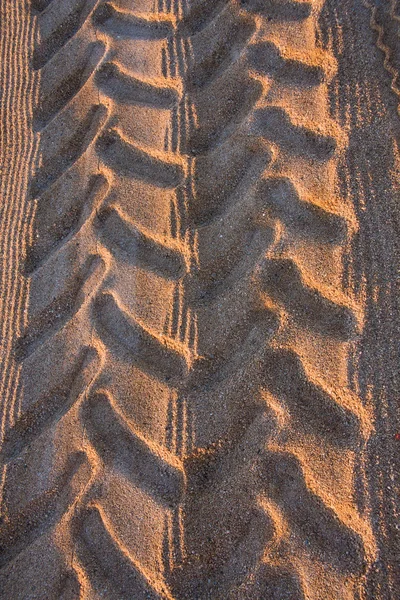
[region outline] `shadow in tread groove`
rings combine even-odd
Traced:
[[[55,2],[55,0],[31,0],[31,6],[34,11],[42,12],[53,2]]]
[[[312,11],[312,6],[311,2],[303,2],[295,0],[240,0],[240,3],[243,8],[250,11],[278,21],[301,21],[309,17]]]
[[[348,230],[346,220],[342,217],[324,210],[316,205],[301,200],[295,187],[290,179],[282,177],[270,177],[261,181],[257,189],[258,202],[273,218],[277,218],[284,223],[287,228],[299,236],[315,241],[330,244],[341,244],[345,241]]]
[[[264,489],[267,495],[281,506],[289,523],[297,529],[302,534],[304,547],[312,553],[320,551],[321,557],[336,566],[340,571],[348,573],[360,573],[364,564],[364,553],[362,540],[355,532],[343,525],[333,512],[323,504],[319,497],[310,492],[305,482],[303,472],[299,461],[293,456],[288,453],[265,453],[259,467]]]
[[[57,600],[76,600],[80,596],[81,585],[78,577],[76,573],[72,572],[73,573],[68,573],[62,577],[56,593]]]
[[[12,519],[3,524],[0,535],[0,567],[4,566],[14,559],[21,552],[60,521],[61,517],[69,507],[75,496],[73,480],[76,476],[82,476],[83,471],[87,482],[90,476],[90,467],[86,456],[82,451],[70,456],[63,474],[59,476],[53,488],[31,502],[17,515],[13,515]]]
[[[105,54],[106,49],[104,44],[100,42],[93,42],[85,47],[84,54],[76,56],[71,69],[62,74],[62,79],[52,89],[42,93],[39,100],[39,104],[35,112],[34,128],[39,131],[43,129],[67,106],[71,103],[74,98],[85,85],[100,63]],[[56,65],[49,65],[55,69]]]
[[[263,92],[262,84],[247,74],[226,72],[208,86],[200,91],[196,100],[197,110],[197,126],[189,133],[184,153],[198,157],[216,149],[231,138],[243,128],[255,106],[262,96]],[[216,112],[213,101],[216,95],[221,98],[220,108]],[[260,131],[246,131],[246,135],[260,136]]]
[[[115,130],[111,130],[101,136],[97,142],[97,149],[104,162],[119,174],[130,177],[139,179],[159,187],[166,188],[174,188],[182,181],[184,175],[182,166],[179,164],[162,160],[129,143]]]
[[[52,299],[50,303],[46,307],[35,319],[31,319],[29,326],[26,332],[16,343],[16,355],[19,360],[24,360],[58,331],[62,329],[66,324],[79,310],[87,301],[98,285],[101,280],[106,269],[103,259],[97,255],[93,255],[87,258],[86,263],[81,270],[74,274],[74,278],[69,283],[62,294]]]
[[[265,144],[261,144],[252,137],[247,138],[243,135],[243,138],[227,140],[213,151],[197,158],[194,171],[194,183],[196,187],[196,195],[188,209],[195,226],[205,225],[217,220],[220,216],[230,208],[230,204],[238,197],[245,199],[249,189],[258,178],[271,160],[272,156]],[[226,178],[221,177],[221,170],[226,168],[227,174]]]
[[[167,339],[157,337],[145,329],[119,306],[115,297],[110,293],[102,293],[93,301],[94,320],[100,337],[104,339],[105,343],[117,353],[125,355],[126,359],[138,365],[148,373],[167,382],[181,379],[187,371],[187,365],[184,355],[171,345],[167,345]]]
[[[230,0],[215,0],[214,2],[210,2],[207,0],[194,0],[187,6],[187,11],[183,19],[178,22],[178,35],[185,37],[191,37],[201,32],[215,21],[230,3]]]
[[[96,82],[103,93],[120,103],[125,104],[140,104],[161,109],[168,109],[178,102],[178,91],[172,87],[163,87],[142,81],[126,73],[116,64],[111,62],[107,62],[101,66],[96,75]]]
[[[288,59],[283,57],[278,47],[273,42],[261,42],[252,45],[248,48],[247,53],[250,68],[256,72],[265,74],[273,77],[274,79],[296,87],[311,87],[319,85],[324,81],[325,77],[324,71],[322,67],[305,64],[298,60]]]
[[[143,570],[129,555],[126,549],[122,545],[106,520],[102,509],[95,505],[91,505],[80,511],[75,517],[73,525],[75,536],[78,542],[77,547],[78,558],[85,568],[85,573],[92,585],[103,597],[104,591],[113,598],[132,600],[132,598],[154,600],[172,600],[167,591],[157,591]]]
[[[41,27],[41,21],[58,22],[58,26],[52,29],[51,33],[46,35],[39,45],[35,49],[33,57],[33,69],[40,69],[76,34],[85,22],[99,0],[54,0],[41,9],[42,13],[39,17],[39,31],[45,27]],[[39,3],[35,3],[43,6],[43,2]]]
[[[312,159],[323,161],[329,160],[334,154],[336,147],[336,142],[334,138],[320,135],[307,128],[294,125],[285,110],[275,107],[266,107],[255,111],[252,123],[252,133],[256,134],[260,133],[273,142],[277,143],[286,151],[302,156],[306,155]]]
[[[86,116],[79,124],[77,128],[70,137],[66,140],[62,149],[59,153],[54,156],[46,158],[44,166],[40,168],[31,185],[31,194],[34,198],[41,194],[49,187],[82,156],[95,139],[105,123],[107,112],[106,106],[101,105],[91,107]]]
[[[100,358],[96,350],[92,348],[87,348],[82,350],[80,354],[56,389],[52,389],[49,394],[42,398],[34,405],[23,413],[6,435],[0,454],[0,463],[6,463],[15,459],[24,449],[44,432],[63,417],[85,392],[88,384],[94,377],[100,366]]]
[[[300,421],[305,432],[311,432],[318,437],[322,437],[334,446],[341,448],[351,448],[357,445],[360,438],[359,421],[355,415],[348,410],[342,407],[326,392],[321,388],[309,381],[300,359],[295,353],[288,350],[266,351],[263,366],[263,383],[268,390],[287,404],[290,414]]]
[[[358,331],[358,323],[355,315],[349,308],[333,302],[315,290],[306,286],[303,280],[300,270],[292,260],[286,259],[266,259],[261,267],[260,277],[263,290],[275,300],[282,304],[301,323],[317,332],[343,341],[347,341],[354,338]]]
[[[98,232],[104,244],[114,254],[118,251],[133,264],[155,272],[166,278],[175,279],[182,277],[186,270],[184,256],[177,248],[170,247],[151,237],[139,229],[126,218],[122,214],[116,207],[108,206],[98,214]]]
[[[254,583],[244,591],[243,600],[306,600],[301,585],[299,578],[294,572],[287,571],[283,568],[278,568],[263,564],[259,568],[254,576]]]
[[[66,200],[60,204],[54,202],[54,197],[59,198],[62,192],[55,186],[46,191],[44,195],[39,198],[35,221],[35,228],[37,235],[27,252],[27,257],[25,263],[25,275],[30,276],[66,244],[69,240],[73,238],[88,221],[104,199],[109,189],[108,181],[102,174],[91,177],[86,188],[79,190],[78,197],[68,192]]]
[[[82,416],[90,439],[103,461],[114,469],[120,470],[128,476],[130,481],[146,490],[156,501],[171,505],[175,505],[181,499],[183,488],[183,472],[171,464],[147,444],[145,440],[134,432],[106,393],[99,392],[92,395],[82,408]]]
[[[143,18],[134,16],[133,14],[121,12],[116,9],[109,3],[105,3],[98,7],[93,16],[93,20],[95,25],[110,35],[137,40],[152,40],[165,39],[173,35],[173,24],[171,20],[147,20]]]
[[[207,86],[213,81],[221,76],[240,60],[242,52],[246,49],[247,43],[256,30],[256,24],[253,16],[243,13],[239,14],[235,7],[230,4],[225,10],[221,11],[213,21],[199,34],[191,39],[191,51],[187,66],[188,70],[185,77],[185,89],[194,93],[198,92],[202,87]]]

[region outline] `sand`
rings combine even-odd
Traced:
[[[146,600],[394,600],[400,597],[399,469],[400,465],[399,360],[399,190],[400,2],[391,0],[0,0],[1,205],[0,210],[0,468],[0,596],[6,600]]]

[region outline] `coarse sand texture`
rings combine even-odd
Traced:
[[[400,600],[400,312],[399,308],[400,116],[400,0],[0,0],[0,597],[5,600]]]

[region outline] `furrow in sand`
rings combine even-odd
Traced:
[[[28,203],[27,185],[35,161],[36,141],[31,129],[34,94],[34,76],[29,70],[29,55],[35,33],[34,27],[28,12],[28,8],[24,2],[18,2],[11,10],[7,3],[1,3],[2,23],[6,24],[2,29],[2,87],[4,91],[1,104],[2,141],[1,156],[2,171],[1,184],[2,207],[1,230],[0,234],[2,263],[1,276],[1,303],[2,343],[1,359],[2,437],[9,424],[13,421],[18,388],[18,368],[12,356],[12,343],[23,327],[27,298],[27,283],[21,276],[21,269],[26,243],[29,238],[32,218],[32,208]]]
[[[180,162],[173,160],[169,160],[161,155],[154,154],[129,142],[125,139],[115,130],[111,130],[98,140],[97,148],[105,163],[120,175],[125,176],[129,176],[160,187],[172,188],[176,187],[179,182],[183,177],[183,170]]]
[[[141,104],[158,108],[170,108],[178,101],[178,94],[176,89],[172,86],[162,85],[162,80],[156,85],[151,82],[147,82],[130,75],[113,62],[109,62],[104,64],[98,72],[97,81],[100,88],[106,95],[123,104]]]
[[[109,189],[109,185],[105,176],[101,174],[91,176],[76,196],[72,196],[68,185],[73,177],[73,173],[67,170],[64,175],[37,198],[37,222],[37,235],[28,249],[25,265],[25,273],[31,276],[56,254],[62,252],[78,232],[84,231],[96,216],[98,207],[103,203]],[[52,199],[56,196],[62,196],[63,200],[55,205]]]
[[[105,51],[104,45],[99,42],[84,45],[83,53],[79,43],[74,47],[67,47],[65,53],[73,54],[72,69],[65,72],[65,55],[51,62],[46,69],[50,75],[56,73],[56,77],[47,76],[42,71],[42,79],[48,82],[47,86],[42,86],[39,104],[35,117],[35,127],[40,131],[49,126],[52,120],[56,119],[59,114],[64,115],[68,109],[79,101],[77,95],[82,94],[89,85],[92,76],[102,61]],[[61,70],[62,77],[58,76]]]
[[[18,418],[6,434],[1,452],[1,460],[6,463],[20,455],[26,447],[46,430],[51,428],[54,423],[70,410],[71,406],[86,393],[88,384],[94,377],[99,366],[99,354],[91,348],[85,348],[70,366],[63,380],[57,382],[57,387],[47,390],[41,394],[35,403]]]
[[[68,508],[73,498],[71,481],[76,473],[87,465],[87,460],[83,452],[69,457],[69,463],[64,473],[58,477],[53,488],[27,505],[19,514],[10,516],[2,530],[0,541],[2,551],[1,555],[0,568],[5,566],[10,562],[28,546],[34,542],[37,537],[41,536],[50,528],[54,526]]]
[[[117,469],[122,471],[138,486],[152,495],[156,490],[155,501],[169,505],[175,505],[180,501],[184,485],[183,470],[176,457],[166,451],[145,438],[129,424],[123,416],[116,408],[115,403],[107,394],[99,392],[91,397],[84,407],[83,418],[86,424],[88,435],[94,446],[98,448],[104,462],[112,469]]]
[[[169,244],[164,242],[162,238],[157,239],[150,232],[138,227],[133,223],[115,206],[108,205],[98,216],[99,235],[105,245],[114,253],[120,251],[125,258],[145,269],[157,272],[161,277],[175,279],[182,277],[186,269],[185,257],[179,244],[173,244],[173,240],[169,240]]]

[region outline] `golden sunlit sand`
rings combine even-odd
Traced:
[[[6,600],[147,600],[390,600],[400,596],[399,471],[400,442],[398,341],[399,183],[400,3],[389,0],[0,0],[1,217],[0,222],[0,357],[1,447],[0,596]]]

